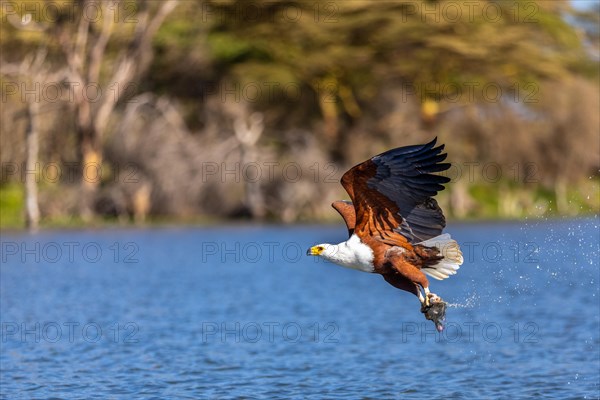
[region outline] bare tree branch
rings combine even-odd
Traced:
[[[159,9],[154,16],[150,19],[147,1],[142,2],[142,10],[138,17],[135,33],[130,46],[121,56],[112,76],[110,82],[116,85],[117,89],[113,96],[106,96],[103,98],[94,120],[94,126],[98,133],[99,137],[101,137],[108,122],[108,118],[125,91],[128,84],[133,81],[135,76],[143,74],[148,67],[152,58],[151,41],[169,13],[173,11],[180,0],[169,0],[162,3]]]
[[[102,59],[108,42],[112,34],[114,23],[114,9],[111,7],[105,7],[104,9],[102,30],[99,37],[93,47],[90,53],[88,76],[88,82],[97,82],[99,77]]]
[[[79,24],[72,52],[74,59],[74,64],[79,74],[83,76],[83,70],[85,66],[85,56],[88,39],[89,35],[90,21],[86,16],[84,12],[82,12],[79,20]],[[82,5],[82,9],[86,9],[86,4],[90,2],[86,0]]]

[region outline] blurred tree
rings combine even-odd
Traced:
[[[21,11],[2,6],[2,39],[3,60],[16,65],[42,45],[48,49],[47,62],[69,73],[61,82],[80,97],[62,100],[73,107],[65,112],[43,113],[41,157],[72,160],[74,149],[78,149],[82,168],[97,162],[116,166],[134,162],[142,181],[128,189],[113,180],[97,189],[97,181],[85,186],[87,213],[94,198],[103,200],[98,212],[112,215],[130,212],[139,222],[148,213],[187,216],[197,212],[220,216],[243,215],[274,217],[288,221],[329,215],[328,201],[344,194],[336,181],[346,167],[386,148],[427,140],[435,134],[448,145],[453,163],[496,163],[504,173],[498,183],[462,176],[441,199],[461,216],[520,215],[550,211],[555,200],[561,212],[574,212],[570,201],[576,196],[584,206],[599,204],[588,196],[590,179],[597,179],[598,159],[589,150],[597,140],[598,68],[598,10],[575,14],[566,0],[497,1],[493,0],[454,1],[436,0],[413,1],[195,0],[182,2],[171,12],[174,2],[126,1],[112,2],[74,1],[57,2],[48,16],[28,15],[26,9],[49,2],[23,0]],[[218,166],[271,162],[298,162],[305,174],[297,183],[281,178],[261,182],[229,181],[218,174]],[[26,127],[3,121],[0,158],[23,161],[22,140]],[[316,171],[314,162],[333,167],[326,179],[308,178]],[[104,92],[93,102],[76,89],[85,87],[93,98],[95,82]],[[82,18],[82,8],[102,10],[95,18]],[[214,180],[206,179],[206,165],[217,166]],[[50,201],[40,201],[42,214],[52,206]],[[64,189],[52,205],[68,203],[63,198]],[[9,101],[2,110],[20,108]],[[63,138],[77,137],[77,144]]]
[[[155,3],[144,0],[136,2],[126,1],[101,2],[90,0],[79,0],[49,4],[41,2],[18,3],[22,8],[16,11],[14,4],[2,8],[6,18],[17,29],[26,33],[41,32],[41,37],[35,35],[22,35],[20,39],[26,42],[39,40],[57,45],[62,57],[55,53],[53,62],[64,67],[66,77],[63,81],[72,96],[69,100],[75,111],[75,127],[79,151],[79,163],[81,170],[81,181],[80,214],[85,220],[93,217],[93,204],[100,181],[96,172],[102,168],[103,156],[103,137],[115,107],[122,98],[134,94],[136,82],[148,68],[153,56],[152,39],[168,14],[175,8],[179,0],[171,0]],[[106,52],[111,39],[119,44],[115,55]]]
[[[113,2],[94,2],[90,0],[78,1],[77,13],[69,15],[60,15],[55,26],[50,31],[57,40],[62,50],[68,67],[69,83],[76,94],[74,102],[76,114],[76,127],[79,144],[82,169],[82,183],[81,216],[89,219],[93,214],[93,201],[100,179],[90,179],[86,176],[87,168],[94,170],[102,166],[103,137],[112,112],[118,102],[147,69],[153,57],[151,41],[166,17],[177,6],[177,0],[170,0],[159,3],[154,11],[147,0],[135,3]],[[105,60],[107,46],[115,29],[118,24],[120,29],[132,32],[120,45],[122,49],[114,61]],[[97,24],[85,14],[91,4],[98,8],[101,16]],[[87,92],[90,87],[101,88],[96,96],[92,97]],[[135,15],[126,13],[135,5]]]
[[[209,39],[218,62],[229,65],[228,71],[241,83],[270,81],[277,82],[284,76],[313,91],[323,119],[323,136],[334,158],[343,161],[348,129],[361,118],[363,108],[374,100],[381,86],[394,82],[399,83],[422,104],[421,116],[426,129],[441,110],[440,102],[448,98],[460,98],[459,104],[446,102],[446,106],[459,106],[471,102],[488,101],[486,88],[491,92],[498,89],[507,92],[521,91],[520,96],[527,95],[533,86],[546,79],[562,79],[585,63],[584,51],[576,32],[561,18],[561,12],[569,7],[566,0],[553,1],[501,2],[489,0],[458,2],[440,0],[377,2],[358,0],[346,2],[291,1],[273,2],[264,0],[248,3],[241,0],[208,0],[202,14],[212,25]]]
[[[39,179],[39,172],[40,168],[38,160],[39,144],[39,129],[40,99],[36,96],[25,96],[25,109],[22,114],[18,114],[14,117],[25,117],[26,121],[25,136],[25,169],[23,174],[25,190],[25,218],[26,228],[33,232],[38,230],[40,215],[37,183]],[[40,47],[37,52],[24,59],[20,64],[0,63],[0,72],[4,75],[23,80],[27,87],[32,87],[35,83],[42,84],[53,81],[57,73],[51,73],[44,64],[47,54],[46,48]]]

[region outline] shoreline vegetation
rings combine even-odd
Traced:
[[[342,220],[332,207],[328,216],[318,219],[301,219],[291,222],[285,222],[277,218],[267,218],[256,220],[249,217],[213,217],[199,214],[184,216],[155,215],[147,217],[144,221],[136,221],[134,215],[126,215],[119,217],[96,216],[93,220],[85,220],[76,216],[67,216],[55,218],[41,218],[39,226],[39,230],[102,229],[113,229],[179,227],[195,227],[269,225],[310,225],[315,224],[332,225],[343,224]],[[578,192],[574,197],[579,201],[568,201],[569,208],[566,213],[556,213],[555,199],[549,198],[545,199],[547,206],[543,208],[538,208],[539,213],[519,213],[515,215],[505,215],[489,211],[499,208],[497,204],[483,206],[488,212],[458,217],[445,211],[446,219],[448,224],[459,223],[477,223],[521,221],[526,220],[531,222],[553,220],[598,218],[600,211],[600,199],[598,193],[599,181],[595,181],[591,191],[597,194],[595,204],[589,201],[583,202]],[[23,188],[13,187],[8,189],[0,186],[0,230],[4,232],[13,231],[17,232],[26,230],[25,220]]]
[[[291,223],[285,223],[274,220],[263,220],[259,221],[253,220],[211,219],[198,218],[189,220],[161,218],[151,219],[142,223],[136,223],[132,221],[124,222],[112,219],[104,218],[89,222],[73,219],[66,221],[41,221],[37,230],[32,232],[23,225],[0,225],[0,232],[4,234],[16,233],[20,234],[62,231],[111,230],[130,230],[193,228],[216,228],[284,226],[320,226],[343,227],[343,221],[332,220],[308,221],[302,221]],[[447,220],[447,225],[461,225],[466,224],[470,225],[494,223],[500,224],[517,222],[522,223],[529,223],[584,220],[600,218],[598,212],[573,216],[560,215],[526,218],[500,218],[496,219],[482,218],[471,218]]]
[[[2,98],[0,133],[0,229],[148,225],[165,222],[207,224],[234,221],[297,223],[338,220],[330,202],[348,197],[339,184],[342,173],[354,165],[391,148],[427,142],[437,136],[453,167],[448,171],[451,181],[437,199],[449,221],[492,219],[547,218],[598,214],[600,210],[600,34],[600,6],[578,11],[566,0],[444,2],[440,1],[352,1],[188,0],[99,2],[86,0],[57,2],[32,1],[10,2],[0,9],[0,33],[2,37],[0,71]]]

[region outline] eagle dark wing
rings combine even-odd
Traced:
[[[433,197],[444,188],[443,183],[449,182],[449,178],[431,173],[447,170],[451,164],[440,162],[445,160],[447,154],[441,154],[444,146],[435,147],[437,138],[427,144],[396,148],[376,156],[352,168],[343,175],[341,182],[353,201],[356,214],[355,232],[362,238],[371,237],[392,245],[401,245],[406,242],[417,243],[439,235],[445,226],[445,219],[442,211]]]

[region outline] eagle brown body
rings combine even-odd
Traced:
[[[418,285],[424,288],[429,286],[428,277],[420,270],[426,266],[434,264],[442,258],[439,249],[426,247],[421,245],[411,245],[402,235],[395,233],[389,234],[388,240],[380,240],[381,236],[371,237],[367,236],[363,239],[364,232],[359,231],[358,236],[373,250],[374,256],[373,265],[376,273],[381,274],[388,283],[397,288],[417,295],[419,294]],[[355,230],[356,215],[353,205],[343,201],[337,201],[331,204],[342,216],[351,235]],[[399,246],[404,249],[404,252],[400,252],[395,249]]]
[[[426,273],[437,279],[444,279],[456,272],[463,260],[457,244],[446,234],[441,234],[445,224],[445,219],[442,211],[433,197],[444,188],[441,184],[449,182],[448,178],[433,173],[448,170],[450,164],[440,162],[446,159],[446,154],[441,154],[444,146],[435,147],[436,139],[423,145],[408,146],[390,150],[353,167],[342,176],[341,183],[352,201],[336,201],[332,205],[342,216],[347,226],[350,239],[337,245],[317,245],[308,250],[310,255],[317,255],[351,268],[353,260],[360,265],[357,269],[381,274],[388,283],[397,288],[414,294],[419,297],[426,317],[432,301],[444,302],[429,291],[429,282]],[[369,260],[370,269],[365,268],[365,259]],[[423,288],[425,296],[420,293]]]

